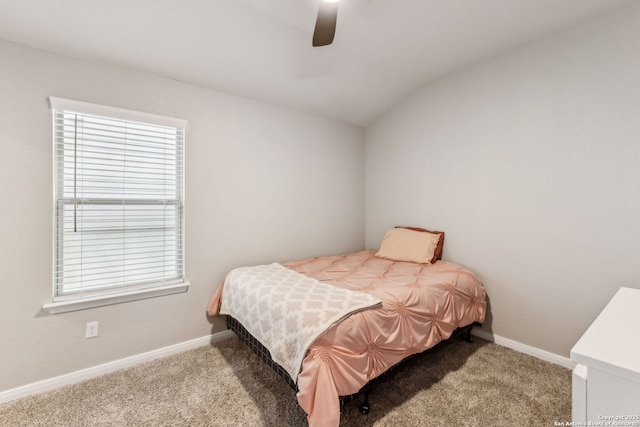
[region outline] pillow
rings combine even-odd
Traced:
[[[437,246],[434,256],[431,262],[433,265],[437,260],[441,260],[442,258],[443,245],[444,241],[445,232],[439,231],[432,231],[421,228],[413,227],[405,227],[397,226],[394,228],[403,228],[411,230],[436,234],[440,235],[440,239]]]
[[[426,264],[431,264],[435,257],[435,253],[441,235],[431,233],[413,230],[406,228],[395,228],[388,231],[383,239],[379,250],[375,255],[376,257],[398,261],[405,261]]]

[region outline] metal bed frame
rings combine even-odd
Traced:
[[[261,342],[248,332],[240,322],[231,316],[227,316],[227,328],[231,330],[245,343],[269,366],[280,376],[281,376],[297,394],[298,388],[295,382],[290,376],[286,370],[272,359],[269,351]],[[362,414],[368,414],[370,409],[369,398],[371,391],[379,379],[408,360],[422,353],[418,353],[407,357],[391,367],[386,371],[363,386],[359,391],[354,394],[346,396],[339,396],[341,412],[346,402],[352,401],[362,393],[364,397],[363,402],[358,408]],[[471,324],[463,327],[457,328],[449,338],[440,342],[447,341],[463,333],[465,341],[469,343],[473,343],[473,337],[470,332],[474,326],[481,326],[480,323],[475,322]]]

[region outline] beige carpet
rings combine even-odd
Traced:
[[[0,426],[301,426],[307,425],[305,415],[297,405],[294,392],[244,344],[235,337],[215,344],[131,368],[39,395],[0,405]],[[384,377],[371,394],[369,415],[363,415],[358,412],[359,399],[345,405],[340,426],[552,426],[555,421],[569,421],[571,409],[571,374],[569,370],[476,338],[476,343],[470,344],[458,339],[443,344],[430,351],[411,360]]]

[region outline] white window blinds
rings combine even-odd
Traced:
[[[50,98],[53,113],[55,186],[54,301],[146,288],[172,285],[184,281],[184,194],[183,170],[185,121],[56,98]]]

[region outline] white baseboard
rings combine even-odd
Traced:
[[[572,370],[576,367],[576,363],[565,357],[534,347],[506,338],[491,333],[474,327],[471,334],[480,338],[512,349],[519,352],[524,353],[548,362],[553,363]]]
[[[232,331],[228,330],[210,335],[128,357],[66,374],[52,378],[36,382],[12,389],[0,392],[0,404],[24,397],[52,390],[59,387],[75,383],[103,375],[122,369],[203,346],[225,339],[234,335]],[[577,364],[565,357],[487,332],[475,327],[472,331],[473,335],[486,340],[564,367],[572,370]]]
[[[189,350],[211,344],[234,335],[232,331],[227,330],[158,349],[117,360],[33,383],[12,389],[0,392],[0,404],[24,397],[52,390],[59,387],[79,382],[143,363]]]

